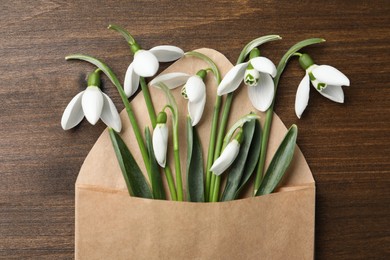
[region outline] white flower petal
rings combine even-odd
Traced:
[[[341,86],[332,85],[328,85],[325,89],[321,90],[322,91],[317,90],[320,94],[333,101],[339,103],[344,103],[344,94]]]
[[[263,57],[257,57],[250,60],[251,65],[252,63],[253,68],[260,72],[267,73],[273,77],[275,77],[277,72],[276,68],[274,64],[270,59]]]
[[[131,63],[128,68],[125,75],[124,84],[124,91],[127,97],[129,97],[133,95],[138,89],[139,85],[139,75],[135,73],[133,66],[133,63]]]
[[[202,78],[196,75],[194,75],[189,78],[186,83],[185,86],[187,96],[190,102],[197,102],[203,99],[203,98],[206,94],[206,87],[204,82],[203,82]]]
[[[240,145],[237,140],[234,139],[229,143],[223,151],[222,153],[213,164],[211,168],[210,169],[215,175],[219,175],[223,173],[225,170],[229,168],[236,158],[239,152],[240,146]]]
[[[114,104],[110,98],[109,96],[108,96],[104,93],[102,93],[104,102],[103,109],[100,117],[104,123],[108,126],[112,128],[117,132],[120,132],[122,126],[120,117],[118,112]]]
[[[157,83],[160,82],[164,83],[169,89],[173,89],[183,85],[185,84],[190,76],[189,74],[178,72],[172,72],[174,73],[169,73],[160,75],[154,78],[149,84],[151,86],[157,86]]]
[[[350,85],[350,82],[348,78],[341,72],[335,68],[331,66],[325,65],[321,65],[316,67],[311,71],[316,79],[320,82],[321,82],[325,83],[329,85],[348,86]]]
[[[272,103],[274,95],[274,83],[270,75],[265,73],[260,73],[260,78],[258,84],[255,86],[248,86],[248,95],[251,102],[254,107],[258,110],[263,112],[267,110],[270,106]]]
[[[101,90],[97,87],[87,87],[82,97],[82,106],[86,119],[93,125],[97,124],[96,123],[99,119],[101,115],[103,107],[103,96]]]
[[[217,90],[217,94],[220,96],[232,92],[237,89],[243,80],[245,73],[245,71],[248,65],[248,62],[244,62],[246,63],[241,63],[235,66],[228,72],[227,73],[219,85]]]
[[[159,65],[158,61],[156,57],[152,52],[144,50],[140,50],[135,53],[135,54],[133,62],[133,67],[136,74],[143,77],[150,77],[155,75],[158,70],[159,66]]]
[[[301,81],[297,89],[297,91],[295,101],[295,112],[298,118],[301,118],[301,116],[308,104],[310,91],[310,79],[308,74],[307,73]]]
[[[166,124],[157,124],[156,128],[154,129],[153,134],[152,140],[153,148],[156,160],[161,167],[165,168],[166,162],[167,147],[168,141],[168,128]]]
[[[205,107],[206,99],[206,95],[203,95],[202,99],[200,101],[196,102],[188,102],[188,111],[191,119],[192,125],[193,126],[197,125],[201,119]]]
[[[150,50],[157,58],[159,62],[168,62],[176,60],[184,56],[184,51],[181,49],[175,46],[165,45],[160,45],[162,46],[158,46],[154,47],[151,49]]]
[[[72,99],[67,106],[64,111],[61,121],[61,125],[64,130],[67,130],[72,128],[81,122],[81,121],[84,117],[84,111],[83,113],[81,102],[84,91],[83,91],[79,93],[74,97]]]

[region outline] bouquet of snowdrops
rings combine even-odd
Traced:
[[[66,56],[67,60],[75,59],[87,61],[97,67],[88,77],[86,89],[75,96],[70,102],[63,113],[61,124],[65,131],[77,125],[85,118],[93,125],[100,119],[108,126],[111,140],[130,195],[136,197],[165,200],[167,196],[162,179],[164,174],[169,189],[170,199],[176,201],[209,202],[225,201],[237,199],[251,178],[253,178],[253,196],[257,196],[272,193],[284,175],[293,157],[297,135],[297,125],[292,125],[281,142],[267,169],[265,169],[265,161],[273,114],[274,100],[280,78],[289,60],[294,57],[298,57],[300,65],[306,74],[296,90],[295,113],[300,118],[309,101],[310,83],[320,94],[335,102],[343,103],[344,95],[341,86],[349,86],[349,79],[338,70],[328,65],[316,65],[309,54],[299,52],[304,47],[325,41],[319,38],[306,39],[292,46],[284,55],[277,66],[260,52],[261,44],[282,39],[277,35],[268,35],[257,38],[245,45],[238,58],[236,65],[222,78],[218,68],[212,59],[201,53],[194,51],[185,52],[176,46],[160,45],[147,50],[142,48],[127,30],[111,24],[108,28],[119,32],[127,42],[134,57],[125,74],[123,86],[109,66],[100,60],[90,56],[79,54]],[[100,88],[100,76],[106,75],[118,91],[124,105],[141,153],[143,162],[136,161],[120,135],[122,124],[119,114],[113,102]],[[185,168],[186,186],[187,194],[184,193],[182,168],[179,147],[179,134],[178,114],[184,112],[177,107],[172,91],[180,91],[183,97],[188,100],[186,132],[187,152],[187,163]],[[254,109],[265,113],[264,125],[260,124],[259,117],[255,112],[249,111],[240,118],[227,131],[227,123],[235,90],[241,87],[248,90],[248,98]],[[158,70],[160,62],[172,62],[185,56],[190,56],[204,60],[207,66],[193,75],[177,71],[154,77]],[[140,86],[153,131],[146,127],[143,134],[137,122],[129,98],[137,92]],[[165,94],[167,102],[161,111],[155,111],[149,87],[156,87]],[[214,100],[206,99],[206,90],[205,77],[211,73],[217,83],[217,95]],[[214,108],[211,122],[201,122],[205,104],[214,101]],[[204,140],[197,133],[198,123],[211,124],[209,140]],[[174,169],[170,168],[166,158],[169,152],[173,153]],[[168,144],[168,131],[172,131],[172,148]],[[208,145],[207,155],[202,155],[202,145]],[[145,177],[138,164],[143,163],[147,173]],[[221,182],[221,178],[226,178],[226,182]],[[170,130],[168,120],[172,122]]]

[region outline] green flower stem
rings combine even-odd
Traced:
[[[258,168],[257,169],[255,182],[254,187],[254,194],[256,194],[261,184],[263,178],[265,161],[268,145],[273,116],[273,112],[275,100],[276,92],[280,78],[290,58],[297,55],[296,53],[302,48],[310,45],[320,43],[326,40],[319,38],[313,38],[311,39],[307,39],[297,43],[290,48],[284,55],[281,59],[277,67],[277,73],[274,79],[275,93],[273,101],[269,109],[267,110],[263,129],[263,133],[261,145],[261,149]]]
[[[209,142],[208,152],[206,173],[205,194],[205,200],[209,202],[210,190],[211,182],[213,174],[212,173],[209,169],[210,169],[213,163],[214,159],[214,153],[216,141],[216,136],[219,118],[219,115],[222,102],[222,97],[217,95],[214,106],[213,114],[212,119],[212,123]]]
[[[134,113],[125,93],[121,84],[116,76],[110,68],[106,64],[99,60],[93,57],[86,55],[79,54],[70,55],[64,58],[67,60],[76,59],[86,61],[94,65],[106,74],[106,75],[116,87],[121,97],[123,104],[124,104],[137,141],[138,143],[149,178],[151,180],[151,168],[149,163],[149,159],[148,152],[145,145],[141,132]]]
[[[214,159],[214,155],[216,140],[216,136],[218,125],[220,110],[222,102],[222,97],[217,95],[215,100],[213,113],[212,118],[212,123],[210,131],[210,136],[208,150],[206,169],[205,195],[205,200],[208,201],[212,175],[213,175],[211,171],[209,171],[213,163]],[[191,51],[184,54],[188,56],[193,56],[203,60],[209,64],[210,68],[206,70],[211,70],[214,74],[217,86],[221,83],[221,76],[217,66],[210,58],[203,54],[195,51]]]
[[[217,142],[214,155],[214,161],[219,157],[221,153],[225,130],[226,128],[231,106],[233,99],[233,92],[228,94],[225,102],[220,125],[218,133]],[[214,174],[212,174],[211,180],[209,198],[210,202],[214,202],[218,201],[218,197],[220,185],[220,181],[221,175],[217,176]]]
[[[177,201],[178,200],[177,195],[175,184],[170,166],[169,165],[168,159],[166,159],[166,166],[167,167],[163,168],[168,185],[171,197],[171,198],[173,201]],[[169,105],[167,105],[161,110],[165,112],[165,111],[166,108],[170,109],[173,114],[173,108]],[[154,113],[154,117],[157,124],[157,117]],[[151,119],[153,115],[153,114],[149,114],[150,116]],[[150,94],[149,91],[148,93]]]
[[[155,111],[149,90],[144,77],[140,77],[140,83],[142,91],[145,101],[153,129],[155,128],[156,124],[156,115]],[[115,25],[109,25],[108,28],[116,31],[120,33],[125,39],[129,45],[132,53],[134,54],[140,47],[136,42],[132,35],[125,29],[119,26]],[[165,174],[168,184],[172,200],[177,200],[176,190],[174,185],[173,178],[171,170],[169,166],[164,168]]]
[[[173,177],[171,170],[169,166],[166,166],[164,169],[164,170],[168,185],[171,197],[171,198],[173,201],[177,201],[178,199],[175,185]]]
[[[149,89],[147,85],[144,77],[140,77],[140,83],[145,102],[153,129],[155,128],[156,124],[156,114],[151,97]],[[110,25],[108,28],[116,31],[122,34],[122,35],[126,40],[130,46],[131,52],[134,54],[140,47],[130,33],[126,30],[118,26],[114,25]],[[168,184],[172,200],[177,201],[177,194],[173,179],[172,172],[168,164],[164,169],[164,171]]]
[[[221,152],[223,138],[230,110],[233,97],[233,92],[227,95],[226,101],[224,107],[223,116],[221,120],[219,131],[217,139],[217,145],[215,149],[214,158],[214,162]],[[255,39],[248,43],[242,50],[240,54],[236,64],[242,63],[250,53],[252,49],[253,49],[267,42],[281,39],[281,37],[277,35],[266,35],[268,36],[263,36]],[[210,201],[217,201],[220,187],[220,176],[215,176],[213,173],[211,178],[210,193]]]
[[[183,201],[184,199],[183,192],[183,188],[181,172],[180,153],[179,148],[178,127],[178,112],[176,109],[176,115],[174,116],[173,129],[173,143],[174,157],[175,165],[176,179],[176,183],[177,197],[178,201]]]
[[[178,201],[182,201],[184,200],[183,193],[183,188],[181,172],[180,155],[179,149],[178,148],[174,148],[174,156],[175,164],[176,178],[177,196]],[[174,140],[177,139],[175,140],[179,139],[177,137],[177,132],[176,134],[174,133]]]
[[[181,170],[179,146],[178,129],[179,131],[178,119],[179,115],[177,105],[175,99],[166,85],[162,83],[159,83],[159,86],[163,91],[166,96],[169,105],[165,106],[163,109],[168,108],[171,110],[172,114],[172,119],[173,139],[173,143],[174,157],[176,176],[176,183],[177,197],[178,201],[184,201],[183,190],[181,171]]]
[[[147,85],[144,77],[140,77],[140,83],[142,91],[145,101],[149,115],[153,129],[154,129],[157,123],[156,120],[156,114],[151,97],[149,89]]]
[[[145,102],[153,129],[154,129],[157,123],[157,118],[156,114],[151,97],[149,89],[147,85],[144,77],[140,77],[140,83]],[[167,181],[171,197],[172,200],[177,201],[178,199],[172,172],[169,165],[167,164],[170,162],[166,161],[166,166],[164,169],[165,176]]]

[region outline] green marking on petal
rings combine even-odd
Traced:
[[[309,72],[308,74],[311,81],[317,80],[316,79],[312,72]]]
[[[184,99],[188,99],[188,96],[186,90],[186,86],[184,85],[181,90],[181,95],[182,95]]]
[[[249,69],[249,65],[248,68],[245,72],[244,79],[244,83],[249,86],[256,86],[258,84],[260,77],[260,73],[256,70],[252,68],[253,69]]]
[[[326,88],[327,86],[327,84],[323,83],[319,83],[318,82],[317,87],[318,90],[322,90]]]

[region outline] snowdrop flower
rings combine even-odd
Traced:
[[[100,118],[108,126],[112,128],[117,132],[120,132],[122,126],[120,117],[114,104],[108,96],[100,90],[100,78],[99,74],[100,70],[98,69],[90,74],[88,78],[88,87],[73,98],[67,106],[63,114],[61,121],[61,125],[64,130],[67,130],[72,128],[79,124],[84,117],[94,126]]]
[[[159,62],[168,62],[176,60],[182,57],[184,54],[183,50],[179,48],[174,46],[166,45],[157,46],[149,50],[142,50],[136,42],[131,47],[131,49],[134,54],[134,60],[129,66],[127,70],[125,75],[124,86],[124,91],[128,97],[132,96],[138,89],[140,77],[150,77],[155,75],[158,70],[159,66]]]
[[[344,102],[344,94],[341,86],[349,86],[350,82],[348,78],[341,72],[335,68],[331,66],[325,65],[316,65],[308,54],[301,54],[299,61],[300,65],[306,72],[304,77],[298,86],[295,103],[295,112],[298,118],[300,118],[305,109],[308,104],[310,89],[310,81],[315,89],[322,95],[331,100],[335,102],[342,103]]]
[[[241,63],[233,67],[225,76],[219,85],[216,93],[220,96],[235,91],[240,85],[242,81],[247,85],[248,95],[253,106],[258,110],[263,112],[267,110],[272,103],[274,95],[274,83],[272,78],[276,76],[276,68],[272,61],[264,57],[260,57],[260,51],[255,47],[250,54],[250,60],[247,62]]]
[[[190,116],[192,123],[192,127],[198,124],[202,116],[204,109],[206,101],[206,87],[204,81],[207,74],[206,70],[201,70],[195,75],[191,75],[184,73],[168,73],[157,77],[150,82],[151,85],[155,85],[159,83],[164,83],[169,89],[173,89],[183,85],[185,86],[182,89],[182,94],[184,98],[188,99],[188,112]]]
[[[166,124],[167,118],[167,114],[163,111],[158,114],[156,127],[155,128],[153,132],[152,142],[153,146],[154,153],[156,160],[161,167],[165,168],[168,142],[168,128]]]
[[[216,160],[211,167],[210,170],[212,172],[216,175],[220,175],[230,167],[238,155],[240,147],[240,145],[243,141],[243,137],[242,130],[240,130],[234,138],[233,140],[228,143],[228,144],[222,152],[222,153]]]

